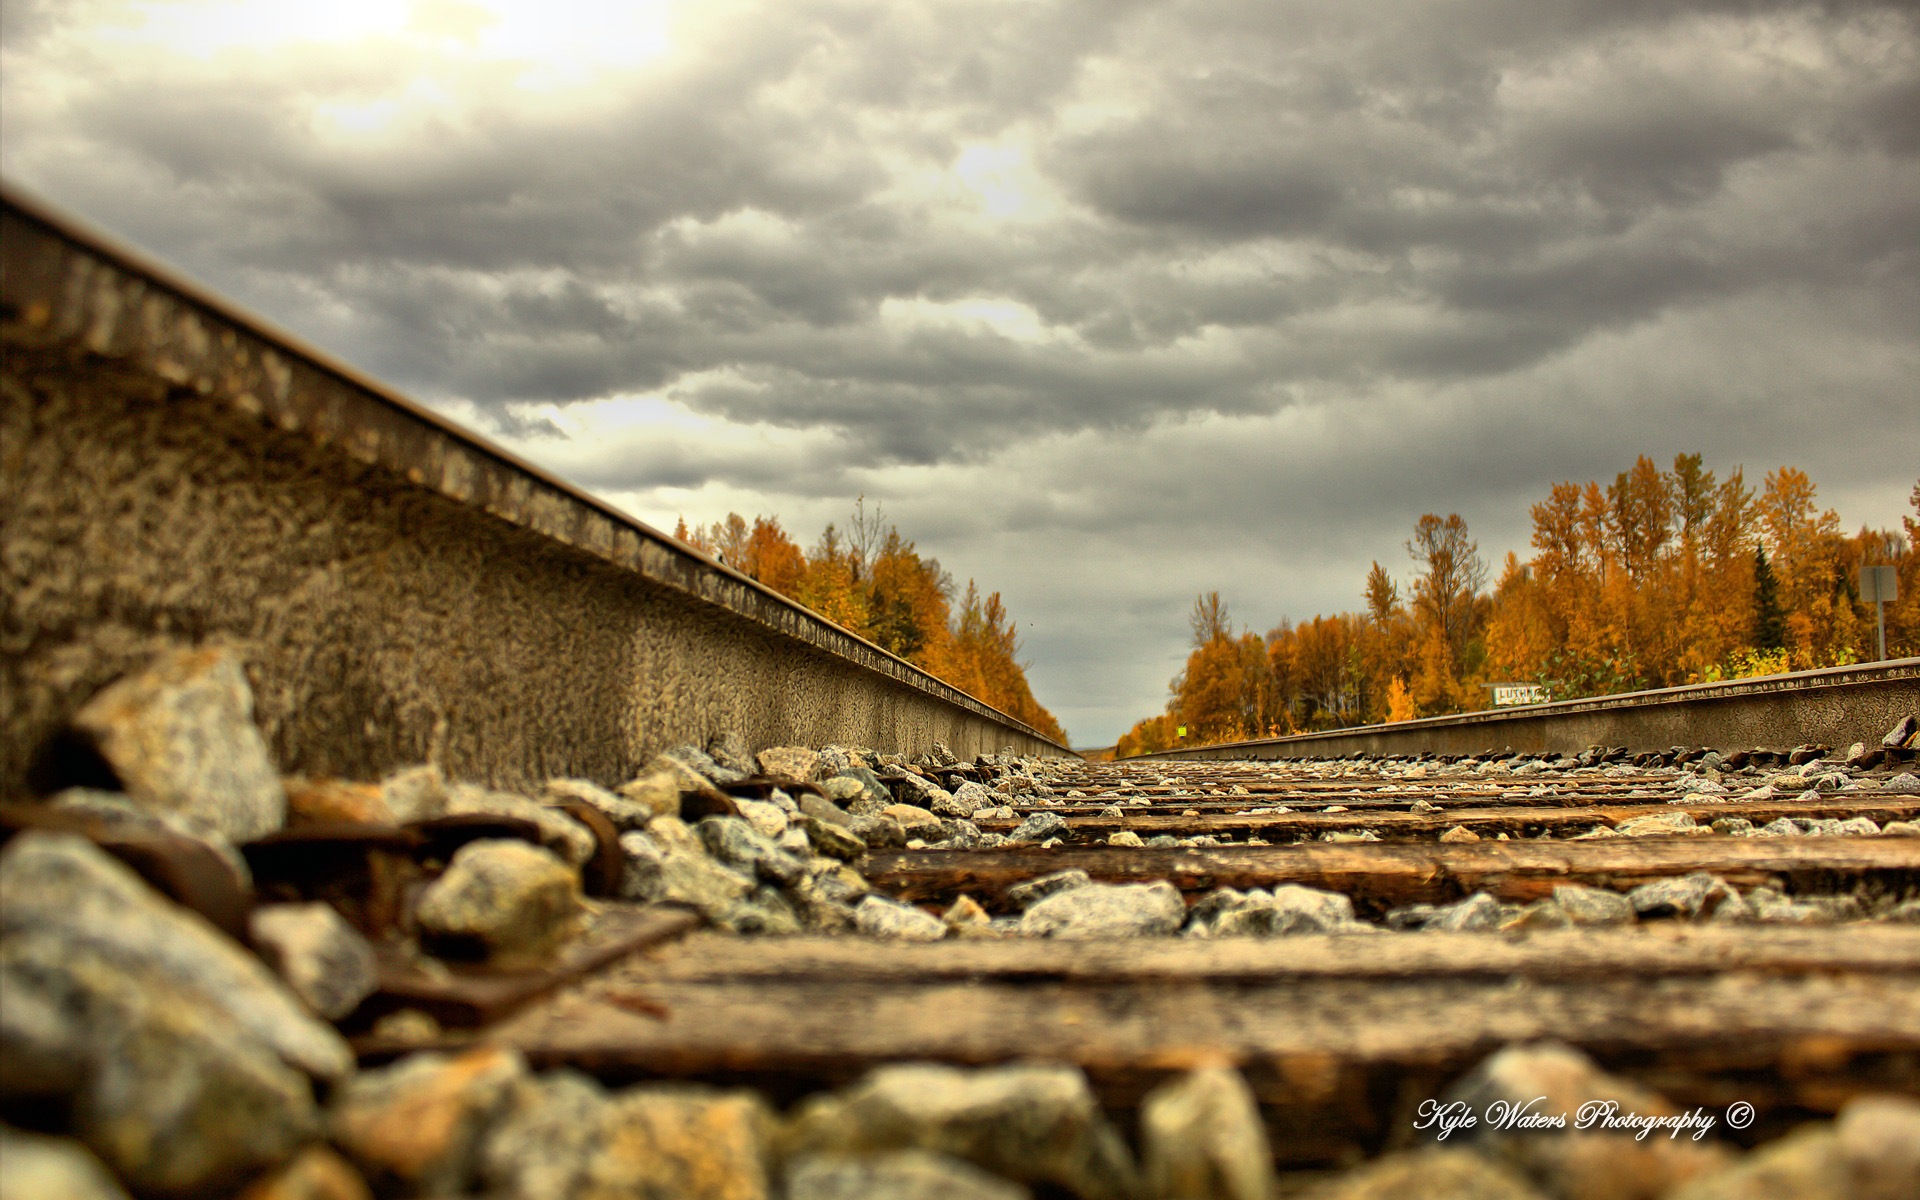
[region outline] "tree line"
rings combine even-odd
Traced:
[[[1555,700],[1854,663],[1877,655],[1875,607],[1859,598],[1859,567],[1893,565],[1900,597],[1884,609],[1888,657],[1920,655],[1920,481],[1901,529],[1842,533],[1836,512],[1818,507],[1813,480],[1789,465],[1768,473],[1756,492],[1738,468],[1719,480],[1698,454],[1680,454],[1665,471],[1644,455],[1609,484],[1560,482],[1532,510],[1531,558],[1508,552],[1489,588],[1490,570],[1460,515],[1422,515],[1404,546],[1415,567],[1404,585],[1376,559],[1362,586],[1363,610],[1282,623],[1264,635],[1235,629],[1219,592],[1201,594],[1190,613],[1192,649],[1163,713],[1139,722],[1117,743],[1116,755],[1477,710],[1490,706],[1493,683],[1536,684]]]
[[[879,504],[869,512],[861,496],[845,531],[830,523],[810,550],[803,551],[774,517],[755,516],[750,524],[737,512],[707,526],[690,528],[681,517],[674,536],[826,618],[1065,745],[1068,737],[1052,714],[1033,698],[1013,622],[998,592],[982,597],[972,578],[957,599],[954,578],[886,521]]]

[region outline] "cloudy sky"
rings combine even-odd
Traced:
[[[4,0],[0,7],[0,166],[8,179],[105,227],[279,323],[657,525],[771,511],[807,542],[863,493],[956,576],[1002,590],[1019,622],[1036,690],[1082,745],[1103,744],[1163,703],[1196,591],[1220,589],[1245,626],[1357,607],[1370,559],[1410,573],[1403,543],[1421,512],[1462,513],[1489,559],[1527,547],[1527,509],[1555,480],[1609,479],[1640,455],[1701,451],[1718,470],[1803,466],[1848,526],[1896,524],[1920,467],[1920,18],[1912,4],[1651,3],[1640,0],[1221,0],[1211,3],[841,0],[616,2]]]

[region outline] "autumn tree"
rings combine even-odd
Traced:
[[[1486,582],[1486,565],[1478,554],[1477,544],[1469,539],[1465,522],[1456,512],[1443,520],[1433,513],[1421,516],[1406,547],[1420,569],[1414,580],[1413,597],[1416,608],[1457,654],[1464,648],[1473,611],[1472,602]]]
[[[807,572],[806,558],[799,546],[787,535],[777,518],[756,517],[745,545],[743,568],[747,574],[786,596],[797,598]]]
[[[809,551],[803,552],[774,517],[756,517],[750,524],[736,512],[708,525],[689,527],[683,516],[673,536],[803,604],[826,619],[900,657],[1064,744],[1067,736],[1055,718],[1032,696],[1012,619],[998,592],[983,598],[971,579],[959,610],[953,607],[954,582],[935,559],[923,555],[884,515],[878,503],[869,510],[863,495],[856,502],[847,534],[830,523]]]
[[[952,632],[948,681],[984,702],[1028,724],[1054,740],[1065,743],[1066,736],[1055,718],[1035,700],[1025,677],[1025,666],[1018,661],[1019,639],[998,592],[981,599],[976,584],[970,578]]]

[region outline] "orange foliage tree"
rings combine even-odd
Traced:
[[[1012,621],[998,592],[983,599],[971,579],[957,611],[953,608],[954,582],[934,558],[924,556],[885,518],[879,506],[869,510],[861,496],[846,532],[830,523],[810,550],[803,552],[774,517],[755,517],[751,524],[737,513],[701,528],[678,522],[674,537],[812,609],[816,613],[1064,744],[1068,737],[1055,718],[1032,696]]]
[[[1218,592],[1202,595],[1192,614],[1194,641],[1185,669],[1173,682],[1167,712],[1139,722],[1116,749],[1122,755],[1228,739],[1436,715],[1482,707],[1493,682],[1536,682],[1560,699],[1852,662],[1875,654],[1874,611],[1859,600],[1858,571],[1865,565],[1893,565],[1899,578],[1899,600],[1886,606],[1887,652],[1892,658],[1920,654],[1920,482],[1916,482],[1901,529],[1841,535],[1838,514],[1818,506],[1814,481],[1790,465],[1767,473],[1757,495],[1737,468],[1720,480],[1697,453],[1677,455],[1668,470],[1643,455],[1608,484],[1557,482],[1532,509],[1531,559],[1508,553],[1490,593],[1485,565],[1460,516],[1422,515],[1405,547],[1417,566],[1405,589],[1376,560],[1363,583],[1364,612],[1283,621],[1265,636],[1262,656],[1233,636]]]

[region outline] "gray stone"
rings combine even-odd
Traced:
[[[891,818],[875,814],[853,816],[852,832],[874,850],[901,849],[907,840],[906,834],[900,824]]]
[[[593,1079],[565,1069],[537,1078],[520,1079],[510,1088],[492,1123],[485,1130],[475,1156],[478,1181],[486,1193],[521,1200],[576,1200],[591,1157],[600,1139],[609,1097]]]
[[[1888,779],[1882,786],[1885,791],[1904,794],[1920,794],[1920,778],[1910,772],[1903,772]]]
[[[610,792],[587,780],[566,778],[549,779],[543,786],[542,799],[544,806],[570,802],[584,804],[605,816],[616,829],[622,831],[643,829],[648,821],[660,813],[654,806]]]
[[[71,787],[58,793],[48,802],[55,809],[91,820],[108,829],[185,837],[206,846],[230,868],[243,886],[252,887],[252,875],[246,860],[230,839],[205,821],[191,814],[143,808],[123,793]]]
[[[708,759],[720,769],[718,773],[705,773],[718,784],[733,783],[758,773],[758,765],[750,744],[737,730],[713,734],[706,743],[705,752]]]
[[[127,1194],[103,1164],[83,1144],[68,1138],[44,1136],[0,1126],[0,1200],[127,1200]]]
[[[697,782],[677,766],[657,762],[646,771],[617,789],[618,796],[655,816],[677,817],[681,814],[683,794],[705,790],[710,786],[703,780]]]
[[[489,1045],[454,1056],[437,1053],[416,1053],[383,1068],[362,1073],[343,1088],[331,1108],[329,1127],[332,1141],[383,1191],[403,1190],[408,1194],[442,1196],[462,1194],[476,1174],[482,1136],[527,1079],[527,1069],[517,1050]]]
[[[1709,830],[1700,827],[1692,816],[1683,812],[1675,812],[1650,815],[1630,819],[1616,826],[1616,831],[1624,836],[1677,835],[1693,835],[1709,833]]]
[[[800,813],[851,831],[853,820],[852,816],[832,801],[809,791],[799,793],[796,803]]]
[[[1710,825],[1713,833],[1724,836],[1751,836],[1757,829],[1749,819],[1737,817],[1716,818]]]
[[[821,763],[821,755],[809,748],[798,746],[783,746],[761,751],[756,757],[760,772],[769,777],[799,783],[808,783],[814,780]]]
[[[940,832],[940,840],[935,844],[935,848],[949,850],[964,850],[977,848],[981,843],[984,836],[977,826],[962,817],[943,820]]]
[[[954,807],[955,801],[952,795],[932,781],[910,772],[899,777],[900,792],[904,800],[912,805],[936,812]],[[969,814],[952,810],[947,815],[964,816]]]
[[[1006,901],[1014,907],[1024,911],[1046,897],[1092,884],[1092,880],[1086,871],[1076,868],[1053,873],[1035,878],[1008,888],[1006,892]]]
[[[735,799],[735,805],[740,819],[744,820],[757,832],[767,839],[777,841],[788,829],[787,815],[780,807],[770,802],[747,799]]]
[[[853,767],[867,765],[859,752],[835,745],[827,745],[820,750],[821,761],[815,779],[823,778],[843,773]]]
[[[58,1103],[69,1115],[68,1128],[136,1192],[169,1195],[217,1194],[284,1159],[319,1132],[320,1122],[309,1081],[241,1020],[245,1016],[181,977],[130,962],[107,943],[63,936],[47,927],[9,930],[0,943],[0,1075],[11,1104],[24,1100],[21,1084],[64,1083],[54,1097],[29,1086],[41,1103]],[[279,1003],[303,1022],[312,1022],[289,996]],[[32,835],[21,835],[7,852]]]
[[[1747,913],[1748,918],[1759,923],[1805,925],[1826,925],[1835,923],[1836,918],[1832,911],[1822,906],[1781,898],[1750,903]]]
[[[1555,901],[1574,924],[1586,926],[1607,926],[1633,923],[1636,918],[1635,908],[1627,897],[1609,890],[1575,884],[1555,885],[1553,894]]]
[[[1220,887],[1201,896],[1189,906],[1187,921],[1189,928],[1210,926],[1220,915],[1239,904],[1244,898],[1244,893],[1231,887]]]
[[[1853,1196],[1863,1200],[1894,1200],[1898,1197],[1920,1196],[1920,1102],[1909,1096],[1890,1094],[1865,1094],[1852,1099],[1840,1110],[1834,1131],[1847,1167]]]
[[[1703,872],[1696,872],[1684,877],[1659,880],[1633,888],[1626,897],[1640,917],[1678,917],[1692,919],[1703,919],[1710,916],[1725,901],[1736,898],[1738,894],[1721,879]]]
[[[1908,716],[1897,723],[1882,737],[1880,745],[1883,750],[1892,750],[1902,748],[1915,739],[1916,729],[1920,729],[1920,721],[1913,716]]]
[[[582,1200],[666,1200],[683,1197],[705,1200],[769,1200],[771,1193],[770,1149],[775,1123],[763,1100],[752,1094],[691,1086],[653,1085],[617,1093],[607,1099],[595,1131],[595,1148],[583,1165],[576,1194]]]
[[[1283,885],[1272,890],[1255,889],[1224,908],[1210,923],[1215,936],[1282,936],[1287,934],[1330,932],[1356,923],[1351,899],[1343,895],[1295,885]]]
[[[0,935],[42,935],[77,952],[85,948],[133,982],[164,979],[195,996],[236,1036],[256,1039],[288,1063],[319,1078],[336,1079],[351,1072],[354,1059],[337,1032],[315,1020],[259,960],[196,915],[169,902],[126,867],[77,835],[23,832],[0,850]]]
[[[1556,901],[1550,898],[1537,900],[1524,906],[1517,914],[1509,917],[1500,924],[1500,930],[1521,930],[1561,929],[1572,927],[1572,919]]]
[[[1729,887],[1729,893],[1711,912],[1706,919],[1713,922],[1736,924],[1748,922],[1754,920],[1754,912],[1749,902]]]
[[[642,778],[664,774],[672,777],[678,789],[683,793],[715,788],[722,783],[736,782],[745,777],[744,773],[726,770],[699,748],[689,745],[684,745],[655,756],[642,773]]]
[[[808,1155],[797,1160],[788,1168],[786,1197],[791,1200],[1030,1200],[1031,1192],[1024,1186],[989,1174],[959,1158],[917,1150],[898,1150],[865,1155]]]
[[[1724,1170],[1695,1179],[1668,1194],[1669,1200],[1774,1200],[1779,1196],[1800,1200],[1909,1200],[1920,1193],[1920,1105],[1909,1097],[1869,1094],[1850,1101],[1832,1125],[1810,1125],[1758,1148]]]
[[[1122,1200],[1138,1193],[1138,1176],[1125,1144],[1101,1112],[1082,1072],[1072,1067],[1021,1065],[968,1071],[941,1065],[911,1064],[878,1068],[852,1087],[804,1102],[793,1118],[788,1137],[790,1154],[858,1154],[900,1149],[918,1149],[965,1159],[993,1173],[1025,1182],[1053,1184],[1087,1200]]]
[[[955,936],[969,936],[991,932],[991,919],[983,907],[970,896],[960,895],[942,915],[941,920]]]
[[[848,828],[821,820],[809,813],[803,815],[804,833],[814,850],[821,854],[851,862],[857,861],[867,853],[869,846]]]
[[[816,853],[814,843],[809,837],[803,824],[790,828],[776,839],[776,847],[802,861]]]
[[[840,805],[865,796],[867,788],[863,781],[851,775],[841,774],[820,781],[818,785],[828,798]]]
[[[854,907],[870,890],[865,880],[856,872],[841,862],[821,855],[809,860],[806,873],[786,892],[799,918],[807,928],[827,932],[840,932],[854,926]]]
[[[1812,895],[1800,897],[1790,897],[1772,887],[1755,887],[1746,899],[1753,920],[1769,923],[1804,924],[1828,924],[1857,919],[1864,915],[1858,900],[1851,896]]]
[[[337,1021],[350,1013],[377,988],[377,971],[373,947],[328,904],[317,902],[257,907],[250,920],[249,935],[255,947],[289,987],[316,1015]]]
[[[1379,842],[1381,838],[1372,830],[1363,829],[1356,831],[1329,831],[1322,834],[1319,840],[1326,843],[1345,844]],[[1203,836],[1184,839],[1184,844],[1193,845],[1219,845],[1218,839]]]
[[[403,824],[435,818],[444,815],[448,799],[446,782],[437,765],[421,764],[394,772],[382,780],[379,786],[381,798],[395,822]]]
[[[927,809],[908,804],[895,804],[886,807],[880,814],[896,822],[902,829],[907,838],[939,838],[943,828],[942,820]]]
[[[939,941],[947,935],[947,927],[940,919],[919,909],[870,892],[860,900],[854,911],[854,926],[859,933],[872,937],[908,941]]]
[[[1680,1110],[1656,1092],[1601,1071],[1584,1053],[1562,1044],[1550,1042],[1509,1046],[1488,1058],[1441,1096],[1441,1103],[1457,1102],[1481,1120],[1473,1127],[1454,1131],[1448,1139],[1510,1164],[1539,1183],[1548,1194],[1604,1200],[1634,1200],[1662,1195],[1678,1184],[1721,1168],[1729,1160],[1727,1149],[1710,1140],[1692,1140],[1686,1130],[1670,1138],[1657,1129],[1651,1137],[1635,1139],[1632,1131],[1609,1131],[1596,1124],[1579,1130],[1579,1111],[1584,1104],[1615,1104],[1619,1112],[1650,1116],[1679,1116]],[[1440,1129],[1430,1126],[1422,1136],[1435,1138]]]
[[[1024,935],[1066,938],[1085,938],[1169,935],[1178,931],[1186,918],[1185,906],[1179,891],[1166,881],[1152,883],[1120,885],[1092,884],[1056,893],[1041,900],[1026,910],[1019,927]]]
[[[1920,924],[1920,897],[1900,902],[1882,914],[1879,919],[1888,923]]]
[[[683,904],[700,912],[711,920],[716,920],[753,889],[754,879],[749,875],[729,868],[709,858],[699,838],[678,817],[655,817],[644,832],[623,833],[619,842],[627,861],[620,895],[627,899]]]
[[[1199,1068],[1148,1093],[1141,1105],[1143,1171],[1149,1194],[1180,1200],[1268,1200],[1275,1188],[1272,1152],[1256,1100],[1239,1073],[1223,1065]]]
[[[1436,908],[1421,927],[1427,930],[1452,931],[1478,931],[1498,928],[1506,919],[1507,915],[1498,901],[1485,892],[1477,892],[1459,901]]]
[[[526,962],[548,956],[577,932],[586,914],[576,871],[545,849],[515,840],[483,839],[465,844],[454,854],[444,874],[421,892],[415,915],[421,933],[443,948],[493,960]]]
[[[1069,832],[1065,819],[1053,812],[1038,812],[1027,816],[1008,836],[1008,844],[1015,845],[1037,844],[1050,838],[1063,837]]]
[[[740,817],[710,816],[702,819],[695,828],[702,842],[714,858],[744,873],[753,874],[775,883],[791,883],[799,877],[805,866],[804,860],[784,850]]]
[[[540,843],[577,868],[593,857],[597,844],[590,830],[567,815],[518,794],[494,790],[473,784],[458,783],[449,785],[446,810],[447,815],[485,815],[504,816],[528,822],[538,827]]]
[[[980,783],[972,781],[964,781],[952,792],[954,801],[958,805],[966,810],[958,815],[973,817],[981,810],[995,807],[997,802],[992,792]]]
[[[870,811],[875,812],[895,802],[892,794],[876,774],[864,767],[853,767],[822,783],[822,787],[836,801],[845,804],[850,812]],[[858,790],[850,790],[849,783],[858,785]]]
[[[113,770],[125,793],[145,808],[194,816],[236,843],[251,840],[280,829],[286,820],[286,795],[253,717],[253,696],[239,662],[224,650],[203,649],[168,652],[97,693],[74,715],[74,727],[90,741]]]
[[[763,884],[723,912],[717,921],[724,929],[740,934],[785,936],[799,933],[802,929],[800,918],[793,907],[781,892]]]

